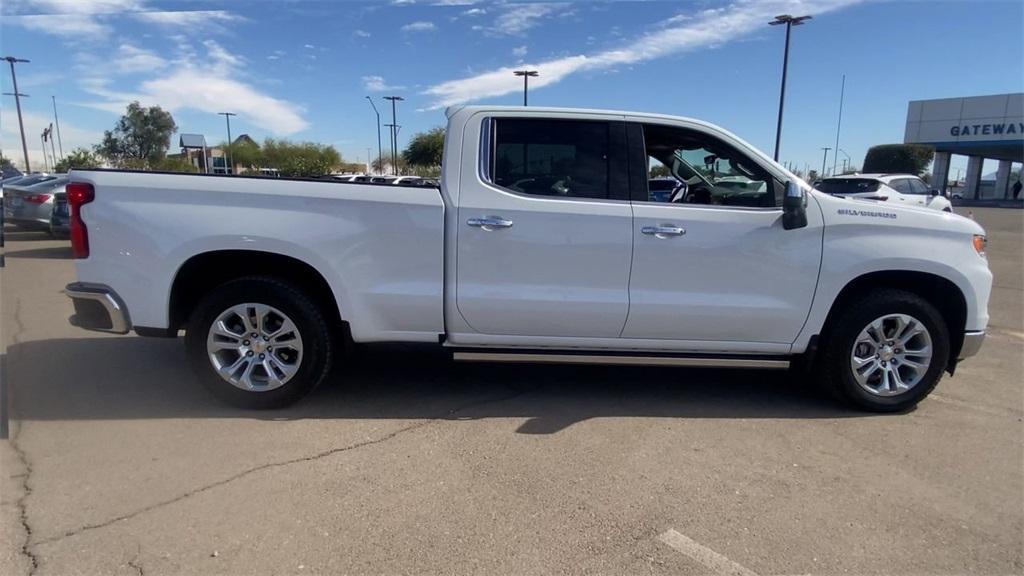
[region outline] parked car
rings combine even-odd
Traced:
[[[653,178],[648,180],[649,200],[659,202],[671,202],[674,194],[685,194],[686,185],[673,178]]]
[[[825,178],[815,185],[817,189],[830,194],[854,198],[860,198],[912,206],[920,206],[952,213],[952,205],[949,199],[941,195],[939,191],[931,188],[922,180],[916,176],[905,174],[854,174]]]
[[[49,231],[54,204],[54,198],[57,193],[62,193],[68,181],[67,175],[59,174],[43,178],[39,181],[35,181],[32,177],[27,177],[15,185],[5,186],[5,195],[4,210],[5,222],[13,224],[21,228],[28,229]],[[28,185],[22,185],[27,182],[35,182]]]
[[[374,176],[370,178],[370,183],[377,184],[391,184],[395,182],[399,177],[393,176]]]
[[[54,238],[65,239],[70,237],[70,214],[65,192],[59,192],[54,195],[54,203],[50,221],[49,232]]]
[[[78,281],[65,288],[75,307],[74,325],[107,332],[174,337],[184,328],[188,361],[202,381],[220,399],[249,408],[276,408],[298,400],[325,379],[333,363],[346,361],[339,348],[353,343],[400,342],[439,346],[460,361],[649,365],[782,369],[804,365],[828,388],[858,408],[881,412],[906,410],[928,395],[946,372],[979,350],[985,334],[992,277],[985,258],[985,232],[976,222],[961,216],[820,193],[736,136],[707,123],[669,116],[585,110],[470,106],[453,109],[448,118],[441,188],[430,191],[410,187],[93,170],[74,172],[67,192]],[[686,196],[673,203],[649,196],[648,168],[655,161],[670,167],[675,180],[688,183]]]

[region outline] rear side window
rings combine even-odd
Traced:
[[[609,199],[610,139],[610,126],[608,122],[591,121],[499,118],[494,123],[494,145],[490,171],[492,183],[518,193],[555,197]]]
[[[829,194],[842,196],[854,194],[869,193],[878,191],[880,184],[877,180],[861,178],[835,178],[821,181],[817,186],[818,190]]]

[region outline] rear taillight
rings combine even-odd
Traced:
[[[51,195],[47,194],[31,194],[23,197],[23,200],[26,202],[36,204],[42,204],[46,202],[50,199]]]
[[[83,259],[89,257],[89,246],[88,231],[81,215],[81,210],[84,205],[94,200],[95,194],[93,186],[87,183],[74,182],[67,184],[66,189],[67,202],[70,208],[70,235],[73,254],[75,258]]]

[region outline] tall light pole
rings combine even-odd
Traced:
[[[839,149],[840,132],[845,91],[845,73],[842,78],[842,83],[840,101],[837,125],[835,148],[838,153]],[[838,163],[838,154],[834,154],[833,175],[835,175],[837,163]]]
[[[64,158],[62,146],[62,142],[56,105],[55,100],[55,96],[51,96],[53,104],[55,122],[56,126],[58,147],[60,152],[61,160],[65,159]]]
[[[7,61],[10,65],[13,89],[13,95],[15,96],[19,125],[24,157],[26,174],[31,172],[29,160],[20,104],[20,97],[22,96],[19,92],[17,86],[15,70],[15,63],[29,63],[29,60],[16,58],[10,56],[6,56],[0,59]]]
[[[837,148],[837,152],[841,152],[845,157],[843,163],[843,171],[846,172],[848,166],[852,164],[851,158],[847,152],[841,148]]]
[[[789,51],[791,30],[792,26],[797,26],[802,25],[804,21],[811,19],[811,15],[795,17],[789,15],[780,15],[768,24],[773,26],[786,24],[786,31],[784,57],[781,86],[776,138],[773,160],[778,161],[779,155],[783,114],[786,83],[788,67],[788,57]]]
[[[370,103],[376,115],[377,121],[378,156],[378,164],[379,162],[377,173],[382,175],[383,171],[383,161],[381,135],[381,130],[380,115],[371,97],[366,95],[366,98]],[[372,169],[372,163],[370,165]]]
[[[41,150],[43,155],[44,163],[44,171],[49,173],[50,169],[49,164],[49,160],[45,150],[45,130],[40,134]]]
[[[398,176],[397,156],[398,150],[397,133],[396,106],[396,101],[404,101],[404,98],[397,96],[387,96],[383,98],[392,102],[392,123],[391,127],[392,135],[392,160],[394,175]]]
[[[524,82],[523,103],[524,107],[528,105],[528,77],[536,77],[539,75],[538,71],[532,70],[517,70],[519,71],[514,71],[514,75],[518,77],[522,77]]]
[[[825,177],[825,170],[827,159],[827,155],[828,151],[832,149],[831,147],[823,147],[824,154],[822,168],[820,175],[821,179]]]
[[[226,120],[227,130],[227,144],[228,160],[229,164],[227,173],[234,174],[234,165],[233,161],[232,144],[230,126],[230,116],[236,116],[236,114],[231,112],[221,112],[217,115],[224,115]]]

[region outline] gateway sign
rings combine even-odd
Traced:
[[[954,125],[950,129],[950,135],[954,137],[976,135],[991,135],[996,136],[1006,134],[1024,134],[1024,123],[1000,123],[998,124],[979,124],[959,126]]]
[[[1024,93],[986,96],[915,101],[909,102],[904,142],[936,145],[944,148],[955,149],[957,145],[974,146],[985,144],[1001,146],[1015,146],[1024,141]]]

